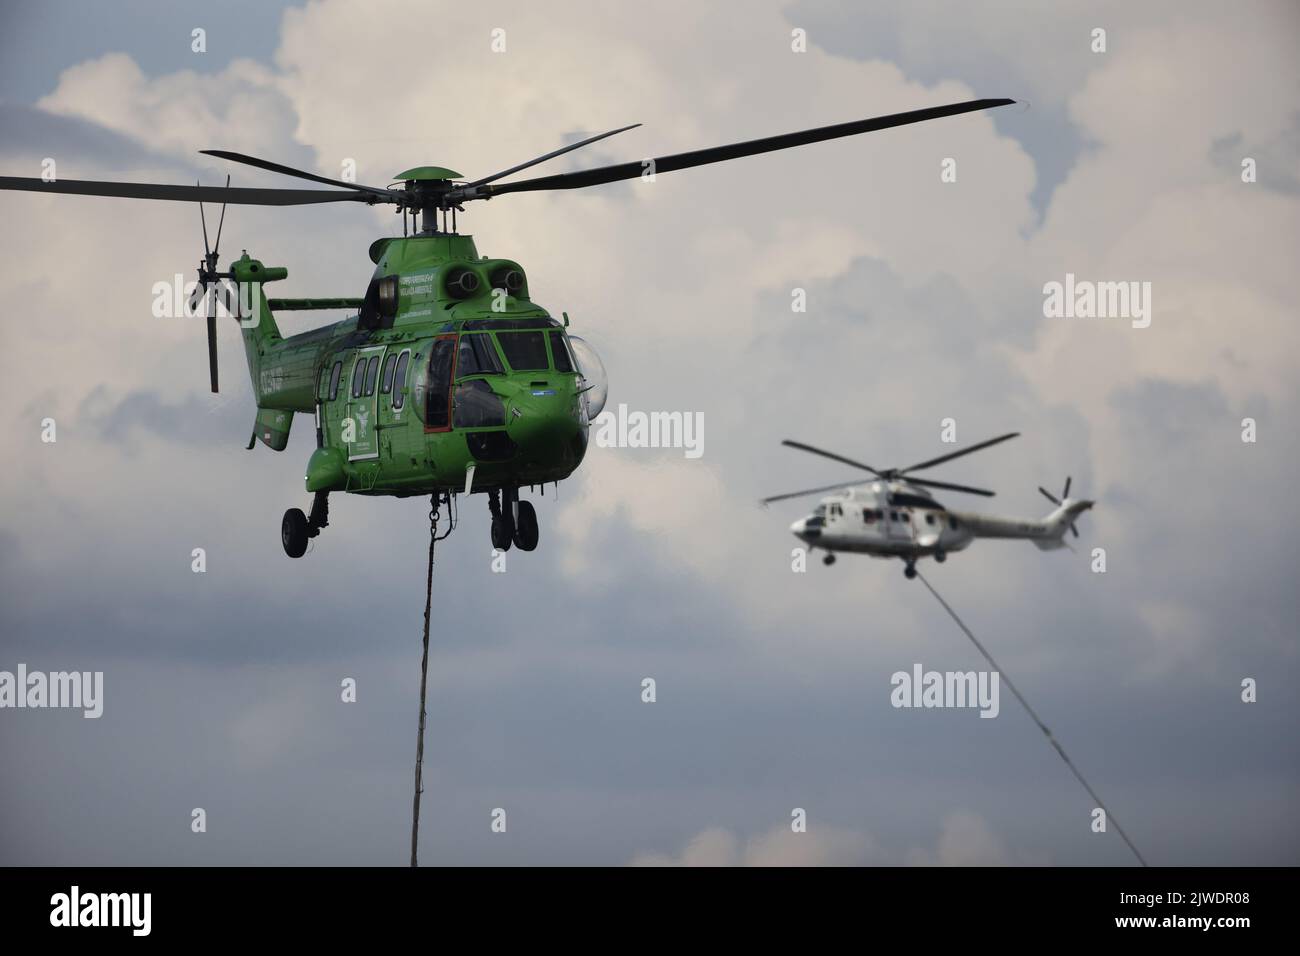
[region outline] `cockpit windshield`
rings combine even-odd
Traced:
[[[549,370],[550,364],[547,352],[544,333],[539,331],[501,332],[497,338],[513,371],[540,371]]]
[[[457,359],[457,377],[462,378],[473,375],[502,373],[503,369],[499,358],[488,333],[461,334]]]

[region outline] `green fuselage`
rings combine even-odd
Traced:
[[[408,495],[465,489],[468,469],[473,468],[473,491],[541,484],[566,479],[580,463],[587,447],[588,408],[581,377],[563,327],[530,300],[522,269],[511,261],[480,258],[470,236],[438,234],[376,241],[370,251],[377,268],[357,316],[295,336],[281,338],[265,295],[259,291],[257,321],[245,320],[243,334],[258,410],[255,437],[274,450],[284,450],[294,413],[314,414],[318,441],[305,475],[308,491]],[[274,281],[287,273],[245,256],[231,265],[237,284]]]

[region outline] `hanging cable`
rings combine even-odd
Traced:
[[[1148,866],[1147,862],[1114,816],[1070,759],[1063,748],[1024,697],[1002,670],[990,654],[951,607],[938,593],[923,575],[918,572],[917,576],[953,620],[969,639],[1019,701],[1074,775],[1092,798],[1097,806],[1104,811],[1108,822],[1113,823],[1117,831],[1143,867]]]
[[[413,806],[410,867],[418,867],[418,836],[420,805],[422,790],[422,766],[424,747],[424,735],[426,723],[426,700],[432,582],[436,541],[440,540],[437,534],[439,515],[439,493],[435,492],[431,497],[430,508],[430,537],[426,589],[420,686],[420,698]]]

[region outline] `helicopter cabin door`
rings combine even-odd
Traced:
[[[425,432],[446,432],[452,430],[452,389],[457,342],[455,333],[437,336],[431,343],[425,400]]]
[[[887,504],[883,511],[881,521],[882,529],[887,540],[902,543],[911,543],[914,538],[914,528],[912,522],[911,508],[891,493],[886,498]]]
[[[343,435],[347,444],[349,461],[379,458],[377,419],[377,388],[381,366],[386,346],[374,346],[356,350],[349,373],[350,389],[343,429]]]

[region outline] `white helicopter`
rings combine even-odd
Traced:
[[[789,529],[812,550],[819,548],[826,552],[822,563],[832,565],[838,552],[861,553],[882,558],[901,558],[905,563],[905,575],[909,580],[916,576],[915,562],[926,555],[942,563],[950,552],[962,551],[976,538],[1020,538],[1030,540],[1041,550],[1052,550],[1068,546],[1063,539],[1067,528],[1077,537],[1076,517],[1093,506],[1094,501],[1069,498],[1071,480],[1068,476],[1060,499],[1041,487],[1037,489],[1057,507],[1042,519],[1022,519],[948,510],[925,489],[931,487],[992,497],[993,491],[908,475],[1017,437],[1020,433],[1010,433],[901,469],[876,470],[869,465],[789,439],[781,444],[868,471],[877,479],[866,483],[848,482],[764,498],[762,504],[831,491],[809,515],[794,522]]]

